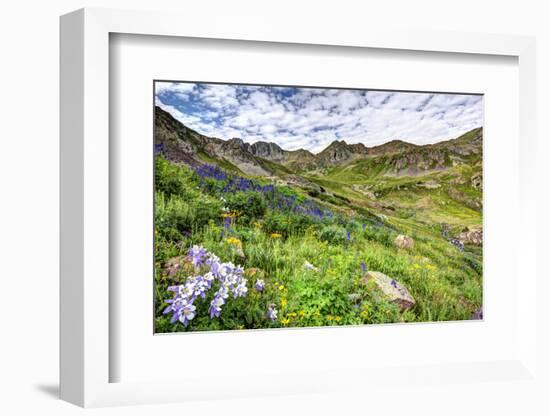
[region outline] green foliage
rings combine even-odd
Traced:
[[[248,191],[249,192],[237,192],[228,196],[227,197],[227,206],[230,210],[238,213],[244,220],[249,221],[253,219],[261,217],[265,214],[267,207],[266,201],[260,193]]]
[[[345,242],[347,238],[347,233],[346,229],[340,226],[334,225],[329,225],[331,226],[326,226],[321,229],[319,233],[319,239],[327,242],[333,244],[341,244]]]
[[[445,222],[454,233],[480,221],[480,213],[466,208],[448,197],[445,189],[456,176],[435,176],[444,186],[429,191],[416,185],[418,178],[380,178],[375,182],[360,182],[365,170],[345,172],[338,167],[318,182],[331,194],[318,194],[316,200],[334,211],[334,216],[320,219],[301,213],[270,209],[262,194],[251,191],[224,194],[222,182],[213,179],[197,178],[190,169],[156,157],[155,232],[155,331],[161,332],[221,330],[255,328],[324,326],[468,319],[482,303],[482,248],[469,247],[462,253],[443,237],[440,223]],[[220,317],[210,319],[208,309],[214,290],[204,299],[196,300],[196,316],[187,327],[180,323],[170,324],[170,316],[161,314],[166,306],[164,300],[173,296],[167,287],[185,281],[186,274],[170,276],[165,268],[169,260],[184,255],[192,244],[200,244],[223,260],[244,266],[249,291],[246,297],[228,300]],[[403,312],[383,295],[375,285],[365,282],[363,268],[387,274],[407,287],[417,302],[413,309]],[[363,188],[351,188],[351,179],[380,193],[376,203],[397,207],[395,212],[382,208],[375,210],[364,202]],[[397,234],[406,234],[415,238],[414,248],[399,251],[393,243]],[[301,202],[310,197],[298,188],[282,187],[280,192]],[[277,321],[267,319],[267,307],[272,304],[278,309]],[[254,284],[259,277],[266,283],[263,291],[254,290]],[[464,177],[470,178],[471,171],[464,171]]]
[[[155,185],[156,191],[167,196],[176,195],[183,198],[190,197],[192,196],[190,185],[192,185],[191,174],[188,170],[183,169],[161,157],[157,157],[155,160]]]

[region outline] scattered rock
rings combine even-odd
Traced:
[[[365,283],[373,281],[376,285],[390,301],[398,305],[402,312],[403,311],[413,308],[415,305],[415,300],[406,288],[400,283],[388,276],[380,272],[374,271],[368,271],[364,277]]]
[[[186,255],[174,257],[167,261],[164,270],[167,277],[172,278],[178,275],[190,274],[193,273],[193,268],[192,261],[190,257]]]
[[[482,320],[483,318],[483,308],[481,307],[477,309],[471,317],[470,319],[473,320]]]
[[[394,243],[398,248],[402,249],[406,249],[413,248],[414,246],[414,241],[411,237],[404,235],[401,234],[396,237]]]
[[[303,267],[305,270],[318,271],[318,268],[313,265],[307,261],[304,261]]]
[[[352,293],[347,295],[348,299],[348,300],[353,303],[358,303],[362,298],[362,296],[360,294],[356,293]]]
[[[435,181],[433,180],[429,180],[425,182],[421,182],[417,183],[417,186],[426,188],[427,189],[436,189],[441,187],[441,185]]]
[[[458,239],[465,244],[482,245],[483,241],[483,231],[481,227],[479,228],[469,228],[465,231],[459,234]]]
[[[233,245],[233,250],[234,248],[235,254],[241,259],[239,260],[243,262],[246,260],[246,256],[241,245]]]
[[[471,184],[473,188],[481,190],[483,189],[483,180],[482,173],[480,172],[471,177]]]

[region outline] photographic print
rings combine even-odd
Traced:
[[[154,81],[154,247],[155,333],[310,327],[466,320],[482,319],[483,191],[483,95],[448,93],[162,81]]]

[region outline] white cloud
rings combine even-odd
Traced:
[[[362,143],[368,146],[374,146],[397,138],[419,144],[426,144],[454,138],[467,131],[482,125],[483,117],[483,101],[481,96],[430,93],[411,93],[376,91],[269,87],[263,87],[211,84],[191,84],[157,83],[156,98],[159,105],[183,123],[203,134],[223,138],[240,137],[245,141],[251,143],[259,140],[272,141],[289,150],[303,148],[315,152],[321,151],[334,140],[343,139],[350,143]]]

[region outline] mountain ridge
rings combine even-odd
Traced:
[[[216,162],[224,167],[240,171],[253,176],[275,176],[285,174],[331,168],[356,161],[383,158],[387,166],[381,171],[399,174],[408,172],[415,174],[424,170],[443,169],[456,163],[460,163],[482,154],[482,127],[474,129],[454,139],[426,145],[417,145],[398,139],[376,146],[368,147],[361,143],[349,144],[344,140],[335,140],[319,153],[315,154],[305,149],[285,150],[273,142],[260,141],[250,144],[239,138],[232,138],[228,140],[205,136],[186,126],[174,118],[171,114],[157,106],[155,110],[155,142],[161,146],[163,152],[169,159],[191,165],[207,162]]]

